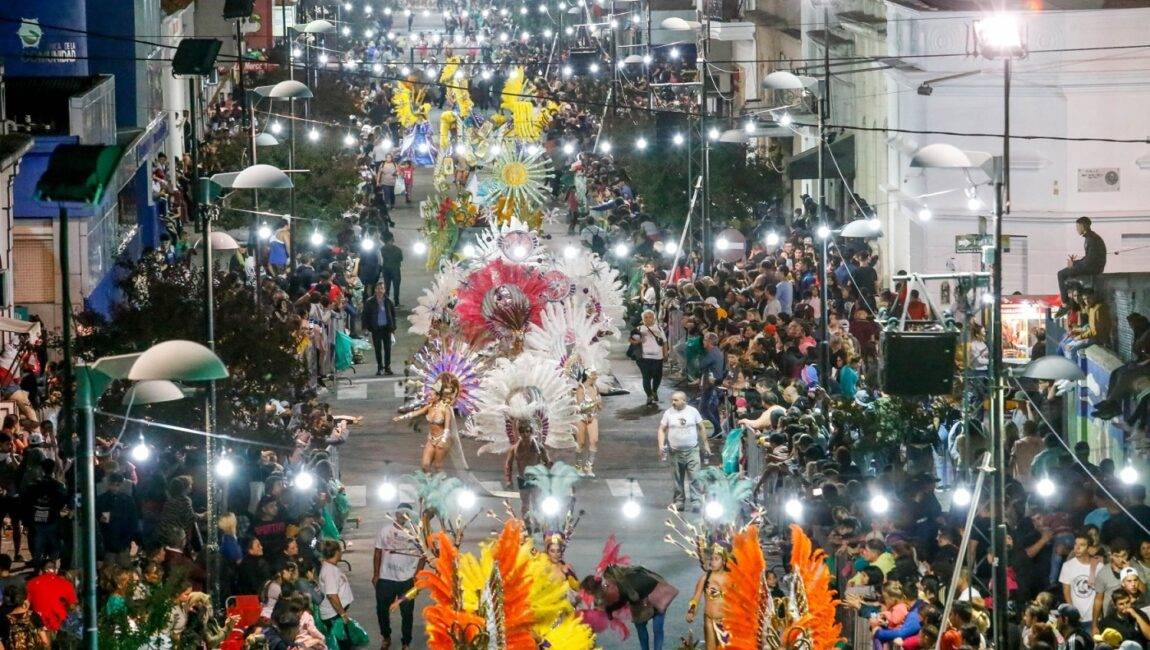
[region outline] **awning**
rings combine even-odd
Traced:
[[[0,317],[0,332],[19,334],[27,334],[31,337],[36,337],[39,333],[41,329],[41,323],[5,317]]]
[[[89,145],[61,145],[51,154],[47,167],[36,186],[35,199],[43,201],[66,201],[98,204],[104,196],[118,168],[124,150],[121,146]],[[113,193],[119,189],[112,187]]]
[[[828,148],[830,155],[825,155],[823,162],[823,176],[827,178],[838,178],[840,170],[842,175],[852,179],[855,175],[855,147],[853,134],[838,137]],[[787,166],[787,175],[791,180],[810,179],[815,179],[819,177],[818,163],[819,149],[815,147],[802,152],[794,157]]]

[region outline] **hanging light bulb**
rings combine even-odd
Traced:
[[[683,135],[680,133],[675,133],[672,138],[673,144],[677,146],[683,145],[685,140]]]
[[[971,503],[973,496],[969,490],[964,486],[959,486],[952,494],[952,504],[961,507],[966,507]]]
[[[563,251],[563,255],[565,259],[573,259],[578,256],[579,251],[575,246],[571,245],[567,245]]]
[[[785,502],[784,506],[784,510],[787,517],[794,521],[798,521],[802,518],[803,510],[803,505],[801,501],[792,497]]]
[[[611,148],[610,142],[606,140],[602,140],[599,144],[599,149],[602,153],[606,154],[610,152]]]
[[[552,495],[545,497],[540,504],[540,511],[546,516],[553,517],[559,514],[562,505],[559,499]]]
[[[313,247],[318,247],[322,246],[325,240],[324,235],[317,230],[311,234],[310,238],[310,242]]]
[[[389,502],[393,501],[397,498],[399,493],[398,488],[395,484],[386,480],[379,486],[377,493],[381,501],[385,502]]]
[[[310,472],[306,471],[302,471],[296,475],[293,481],[293,486],[300,491],[306,491],[312,489],[316,483],[316,477]]]
[[[641,513],[641,506],[635,499],[628,499],[623,505],[621,509],[623,515],[625,519],[633,520],[639,517]]]
[[[564,154],[569,156],[574,154],[575,150],[574,144],[570,142],[567,142],[562,145],[562,150]]]
[[[350,132],[345,135],[343,140],[343,144],[348,147],[352,147],[357,143],[357,139]]]
[[[793,122],[793,117],[787,112],[785,112],[779,117],[778,122],[783,127],[790,126]]]
[[[674,241],[668,241],[664,246],[664,253],[668,255],[675,255],[678,251],[678,244]]]
[[[322,65],[326,65],[330,59],[326,53],[320,53],[317,58],[318,62]]]
[[[138,463],[146,462],[150,457],[151,451],[142,436],[141,437],[137,444],[132,447],[131,452],[132,460]]]
[[[652,55],[648,53],[649,54],[644,54],[642,58],[642,61],[644,65],[649,65],[652,63],[653,59]]]
[[[929,221],[932,217],[932,212],[929,207],[923,206],[918,212],[918,216],[919,220],[924,222]]]
[[[269,129],[272,134],[279,135],[282,131],[282,126],[278,121],[274,121],[270,124]]]
[[[415,254],[421,256],[427,253],[428,248],[426,243],[421,240],[416,240],[412,245],[412,249]]]
[[[765,242],[768,247],[773,247],[778,246],[780,239],[779,234],[773,231],[769,231],[765,238]]]
[[[1036,483],[1035,488],[1038,495],[1043,498],[1048,498],[1054,495],[1056,487],[1053,481],[1047,477],[1044,477]]]
[[[307,136],[309,140],[313,142],[317,142],[320,138],[320,132],[313,126],[309,131]]]
[[[1133,465],[1128,462],[1118,473],[1118,477],[1123,484],[1132,485],[1138,482],[1139,478],[1139,473]]]
[[[755,121],[751,120],[745,123],[744,127],[745,133],[754,133],[756,129]]]
[[[260,239],[266,240],[270,238],[272,234],[271,228],[265,224],[261,224],[257,230],[257,234]]]
[[[235,463],[229,456],[223,455],[216,461],[215,472],[217,476],[223,479],[230,479],[235,473]]]
[[[476,493],[468,489],[461,489],[456,494],[456,502],[459,507],[464,510],[467,510],[473,507],[477,501]]]

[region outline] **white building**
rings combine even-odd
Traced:
[[[1150,49],[1119,48],[1147,43],[1150,9],[1096,9],[1022,13],[1030,56],[1014,62],[1010,108],[1012,141],[1011,212],[1003,225],[1010,242],[1004,265],[1005,291],[1047,295],[1057,291],[1055,272],[1065,265],[1067,254],[1082,255],[1082,244],[1073,227],[1077,217],[1089,216],[1110,250],[1135,249],[1108,258],[1106,272],[1150,271],[1150,246],[1150,225],[1150,143],[1073,141],[1077,138],[1139,140],[1150,134]],[[979,14],[929,10],[946,0],[899,0],[888,3],[887,47],[895,65],[884,73],[890,82],[886,97],[891,129],[999,134],[1003,133],[1003,63],[964,54],[973,50],[972,27]],[[993,190],[983,174],[909,168],[910,153],[923,145],[940,142],[997,155],[1002,153],[1002,137],[962,137],[936,134],[890,133],[886,188],[890,205],[883,248],[888,271],[903,269],[925,272],[978,269],[978,254],[956,252],[956,237],[992,228]],[[923,206],[931,210],[928,222],[918,218]],[[1028,139],[1024,136],[1053,136],[1070,140]],[[975,210],[969,192],[975,192],[980,204]],[[1069,52],[1076,48],[1110,48]]]

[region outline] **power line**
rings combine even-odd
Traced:
[[[922,135],[942,135],[960,137],[981,137],[1002,139],[1004,135],[1000,133],[970,132],[931,130],[904,129],[889,127],[868,127],[856,125],[838,124],[827,124],[825,128],[853,131],[895,133]],[[1121,144],[1150,144],[1150,137],[1138,139],[1105,138],[1099,137],[1050,136],[1044,135],[1017,135],[1012,133],[1008,136],[1012,139],[1025,140],[1039,140],[1077,142],[1095,142]],[[817,129],[817,124],[795,122],[794,125]]]

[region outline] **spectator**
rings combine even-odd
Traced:
[[[387,294],[386,286],[382,283],[377,283],[375,287],[373,296],[365,301],[363,310],[362,321],[363,330],[370,333],[377,366],[376,376],[389,376],[393,374],[391,367],[392,338],[396,327],[396,309],[394,304]]]
[[[382,236],[381,260],[382,278],[392,295],[392,300],[396,306],[400,306],[400,287],[402,272],[403,252],[394,242],[394,235],[389,231],[385,231]]]
[[[671,507],[682,512],[687,506],[696,511],[699,507],[697,477],[701,463],[700,448],[706,456],[711,455],[703,426],[703,419],[697,410],[687,404],[686,394],[677,390],[671,397],[672,406],[664,412],[657,434],[658,452],[661,461],[666,462],[669,458],[672,464],[673,496]]]
[[[349,581],[338,565],[342,557],[342,548],[340,542],[333,540],[325,540],[321,549],[322,561],[319,577],[319,586],[324,599],[319,606],[320,618],[328,628],[338,619],[342,619],[345,626],[350,621],[348,610],[354,599]],[[349,638],[337,639],[340,647],[331,650],[350,650],[352,646]]]
[[[1061,298],[1063,305],[1057,313],[1055,317],[1062,317],[1068,313],[1070,298],[1067,291],[1068,279],[1098,275],[1103,273],[1106,263],[1107,248],[1102,238],[1091,229],[1092,221],[1087,217],[1083,216],[1076,220],[1076,231],[1084,240],[1084,256],[1080,259],[1073,255],[1068,256],[1066,268],[1060,269],[1057,273],[1057,277]]]
[[[640,325],[631,332],[630,338],[632,346],[639,346],[638,355],[635,359],[642,376],[643,388],[647,398],[647,406],[658,404],[658,390],[661,383],[667,345],[666,336],[662,328],[656,323],[654,310],[646,310],[642,313]]]
[[[392,635],[390,619],[390,607],[398,600],[401,622],[401,645],[404,650],[409,648],[413,639],[414,600],[407,595],[414,585],[414,577],[423,565],[422,556],[404,529],[412,511],[411,504],[401,503],[395,511],[393,521],[383,525],[377,535],[373,560],[372,582],[375,589],[377,617],[385,648],[390,646]]]

